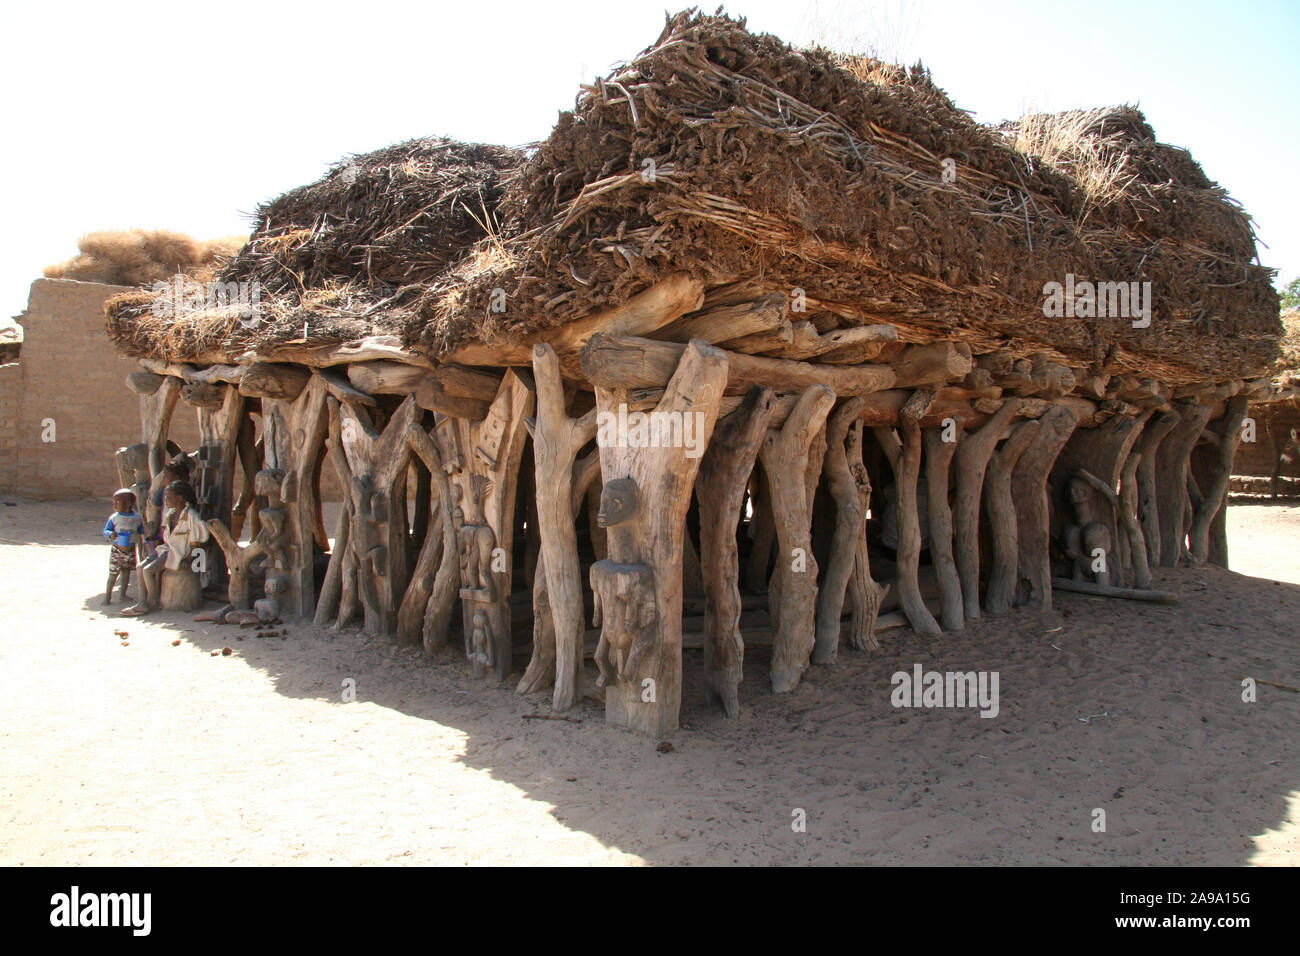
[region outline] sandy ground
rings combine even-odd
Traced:
[[[1243,703],[1240,674],[1300,687],[1300,506],[1242,504],[1229,512],[1235,574],[1215,569],[1158,572],[1157,584],[1183,595],[1176,608],[1058,594],[1054,613],[1017,612],[933,641],[896,629],[874,655],[842,653],[838,665],[813,668],[797,691],[777,697],[766,689],[767,651],[750,651],[739,719],[730,723],[703,703],[700,652],[687,652],[683,727],[663,754],[652,741],[607,726],[589,701],[578,723],[522,719],[550,705],[471,678],[463,661],[398,651],[386,641],[297,625],[283,641],[169,615],[132,621],[99,606],[106,562],[103,503],[40,504],[10,499],[0,507],[0,675],[0,863],[7,864],[734,864],[1300,864],[1300,695],[1260,684],[1257,703]],[[987,720],[972,709],[895,709],[889,677],[918,663],[928,670],[997,670],[1001,712]],[[356,681],[356,703],[340,700],[346,678]],[[798,809],[806,812],[806,833],[791,829]],[[1106,813],[1106,832],[1092,832],[1098,808]]]

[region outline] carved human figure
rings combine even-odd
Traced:
[[[1100,585],[1110,584],[1109,563],[1111,559],[1113,541],[1108,525],[1099,519],[1096,500],[1098,493],[1086,479],[1077,475],[1070,478],[1068,485],[1068,496],[1075,514],[1075,522],[1066,525],[1063,529],[1063,542],[1065,553],[1072,561],[1072,575],[1074,580],[1082,581],[1091,577]],[[1094,570],[1099,548],[1101,552],[1101,570]]]
[[[600,528],[609,528],[628,522],[637,515],[640,509],[639,489],[634,478],[627,477],[612,480],[605,484],[601,493],[597,523]]]
[[[486,669],[492,668],[495,664],[494,643],[491,628],[486,610],[479,608],[473,615],[470,640],[470,660],[482,665]]]
[[[599,686],[605,686],[609,681],[629,680],[635,673],[642,657],[653,643],[656,632],[655,624],[657,619],[653,570],[645,564],[620,564],[607,559],[592,564],[589,577],[594,597],[593,626],[602,628],[595,661],[600,671]]]
[[[260,623],[272,623],[280,618],[280,598],[289,592],[290,583],[288,578],[280,574],[268,574],[264,584],[265,596],[254,602],[254,610]]]

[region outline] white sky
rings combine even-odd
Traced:
[[[8,226],[0,236],[0,317],[17,314],[26,306],[27,288],[44,266],[73,256],[80,234],[105,228],[171,228],[202,238],[248,233],[247,215],[259,201],[319,177],[335,159],[420,135],[441,134],[464,140],[519,144],[546,137],[559,110],[571,106],[580,81],[593,79],[652,43],[664,24],[664,0],[438,3],[146,3],[0,3],[0,128],[5,134],[0,170],[7,187]],[[1287,281],[1300,273],[1300,196],[1293,168],[1300,156],[1295,45],[1300,36],[1300,4],[1292,2],[1064,2],[1060,0],[883,0],[733,1],[728,12],[749,17],[749,27],[798,43],[819,40],[831,46],[925,63],[956,102],[984,122],[1014,117],[1027,108],[1049,110],[1137,102],[1164,141],[1184,146],[1256,217],[1262,259]]]

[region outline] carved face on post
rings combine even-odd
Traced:
[[[627,477],[612,480],[605,485],[602,491],[597,521],[598,526],[602,528],[610,528],[626,522],[635,517],[639,511],[639,489],[634,479]]]

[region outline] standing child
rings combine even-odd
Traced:
[[[122,488],[113,494],[114,513],[110,515],[103,533],[111,545],[109,570],[105,595],[102,604],[111,605],[113,586],[121,576],[121,598],[125,602],[131,573],[136,567],[136,544],[141,539],[144,522],[142,517],[136,510],[136,497],[132,489]]]

